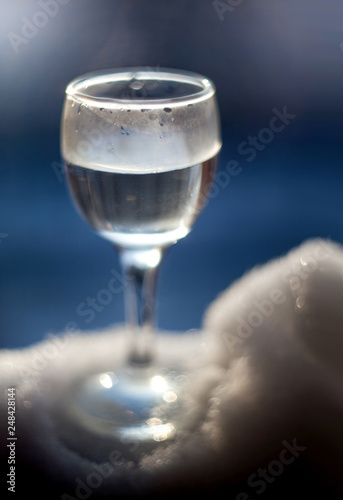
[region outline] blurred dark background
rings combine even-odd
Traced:
[[[171,248],[161,269],[158,299],[159,328],[180,331],[200,327],[204,311],[220,292],[254,266],[281,255],[310,237],[331,238],[339,243],[343,241],[342,153],[343,69],[343,0],[250,0],[219,2],[208,0],[144,0],[0,0],[0,281],[0,346],[12,348],[39,342],[48,332],[62,332],[70,322],[84,330],[104,327],[123,320],[123,298],[120,292],[88,324],[77,312],[78,306],[107,287],[113,269],[120,271],[117,255],[108,244],[91,231],[75,212],[64,184],[59,148],[59,126],[65,86],[74,76],[97,69],[136,65],[154,69],[169,67],[195,71],[210,77],[216,84],[222,119],[224,144],[218,170],[227,172],[228,162],[236,160],[236,175],[217,183],[209,203],[189,236]],[[277,114],[283,114],[283,121],[270,121]],[[271,123],[278,123],[279,132],[271,131]]]

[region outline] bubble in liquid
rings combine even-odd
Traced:
[[[150,116],[149,114],[149,119],[152,120],[156,120],[157,119],[157,115],[155,114],[151,114]]]
[[[132,81],[134,82],[130,83],[129,87],[134,90],[138,90],[142,89],[143,85],[143,83],[139,81]]]
[[[163,109],[165,110],[164,111],[167,113],[173,112],[172,111],[172,109],[167,107]]]

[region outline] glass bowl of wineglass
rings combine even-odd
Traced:
[[[148,449],[150,445],[172,439],[180,426],[180,408],[176,403],[179,398],[181,375],[163,365],[163,359],[157,359],[155,353],[155,296],[157,273],[166,249],[189,233],[204,205],[215,173],[217,156],[221,147],[220,121],[214,83],[204,76],[186,71],[164,69],[149,71],[143,68],[126,68],[94,72],[78,77],[67,86],[62,117],[61,138],[61,150],[65,165],[67,182],[72,199],[78,211],[93,230],[114,246],[119,255],[126,283],[124,293],[127,336],[127,356],[120,366],[113,366],[112,371],[97,373],[79,382],[73,389],[69,411],[78,427],[91,434],[106,436],[106,440],[122,442],[131,438],[140,444],[140,449]]]

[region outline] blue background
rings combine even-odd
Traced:
[[[293,2],[266,0],[243,0],[219,16],[211,0],[174,0],[168,3],[157,0],[72,0],[58,7],[56,13],[28,39],[14,46],[13,33],[20,36],[27,20],[45,21],[37,13],[48,0],[0,0],[0,275],[0,347],[21,347],[42,340],[48,332],[62,332],[70,321],[83,330],[101,328],[124,320],[122,293],[115,294],[112,301],[89,323],[76,313],[78,305],[107,287],[113,269],[120,271],[118,257],[110,245],[92,232],[75,212],[60,174],[59,127],[65,86],[75,76],[95,69],[137,65],[155,69],[169,67],[195,71],[210,77],[216,84],[222,119],[224,144],[218,170],[225,170],[230,159],[239,162],[239,174],[231,177],[228,185],[213,192],[210,202],[199,218],[190,235],[169,250],[161,269],[158,293],[158,325],[163,329],[182,331],[200,327],[204,311],[220,292],[254,266],[279,256],[311,237],[331,238],[340,243],[343,239],[342,155],[343,67],[343,4],[341,0],[300,0]],[[286,105],[287,112],[297,116],[249,162],[249,155],[239,153],[239,145],[268,126],[275,107],[281,112]]]

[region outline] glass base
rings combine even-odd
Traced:
[[[154,367],[128,367],[118,371],[95,374],[72,387],[63,405],[59,407],[60,436],[70,448],[94,460],[111,460],[110,455],[117,453],[119,458],[136,461],[142,454],[150,453],[156,446],[172,441],[177,433],[191,425],[192,418],[187,413],[184,402],[189,382],[188,376],[174,370],[163,371]]]

